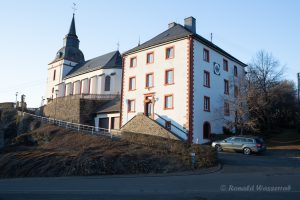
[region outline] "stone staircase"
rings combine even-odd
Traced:
[[[121,129],[121,131],[127,132],[125,131],[139,133],[149,135],[157,136],[170,139],[179,140],[185,141],[185,139],[181,137],[167,129],[156,121],[146,116],[142,113],[138,113],[138,114],[125,124]]]

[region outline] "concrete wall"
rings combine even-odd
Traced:
[[[178,140],[178,138],[174,136],[174,135],[164,128],[159,125],[158,123],[142,114],[143,113],[139,113],[133,118],[125,125],[120,129],[123,131],[138,133],[149,135],[151,135],[158,136],[166,138]]]
[[[107,100],[93,100],[76,98],[72,96],[67,96],[69,97],[60,97],[45,105],[43,114],[47,117],[55,118],[61,120],[67,121],[75,123],[80,123],[90,125],[94,125],[94,120],[95,114],[98,110],[99,108],[102,104],[107,102]],[[56,112],[55,114],[55,110],[56,108]]]

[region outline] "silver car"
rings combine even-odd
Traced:
[[[247,155],[248,155],[252,153],[258,153],[266,150],[266,146],[262,138],[260,138],[256,136],[234,136],[220,141],[216,141],[212,143],[212,147],[216,149],[218,151],[223,151],[229,150],[236,151],[240,151]]]

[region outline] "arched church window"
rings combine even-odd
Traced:
[[[106,76],[105,79],[105,91],[110,91],[110,86],[111,82],[110,84],[111,80],[111,77],[110,76]]]
[[[56,78],[56,70],[54,70],[53,77],[53,82]]]

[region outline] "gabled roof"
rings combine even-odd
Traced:
[[[116,99],[111,100],[106,103],[102,105],[97,113],[98,114],[107,113],[111,113],[120,112],[120,98],[118,97],[114,98]]]
[[[176,24],[175,26],[161,33],[153,38],[138,46],[132,49],[131,49],[124,53],[125,55],[128,54],[141,50],[145,48],[153,46],[167,42],[181,38],[185,37],[189,35],[190,35],[194,34],[179,24]]]
[[[119,51],[114,51],[103,55],[84,62],[75,66],[68,74],[64,79],[67,79],[72,77],[90,72],[101,69],[107,69],[114,68],[121,69],[122,67],[122,59]]]
[[[192,32],[190,30],[179,24],[175,24],[174,26],[161,33],[153,38],[138,46],[127,51],[127,52],[123,53],[123,55],[127,55],[130,54],[155,46],[170,42],[176,40],[185,38],[189,36],[191,36],[198,41],[216,51],[244,67],[247,66],[247,65],[234,57],[225,51],[208,40],[199,35]]]

